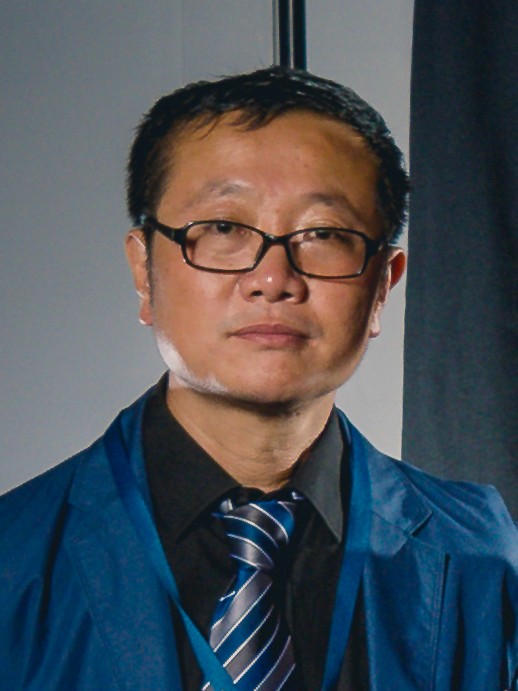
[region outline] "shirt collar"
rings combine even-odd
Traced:
[[[180,539],[183,532],[225,496],[243,494],[243,488],[203,450],[171,414],[166,402],[167,376],[157,385],[147,401],[143,422],[143,449],[156,522],[165,527],[172,541]],[[343,455],[348,445],[344,441],[336,410],[333,411],[324,430],[313,445],[306,459],[297,466],[286,488],[302,493],[321,516],[337,541],[341,541],[343,529],[343,509],[341,472]]]
[[[349,446],[345,443],[340,425],[337,410],[333,409],[325,428],[313,445],[307,458],[297,466],[288,485],[305,496],[324,520],[338,542],[342,540],[343,529],[343,489],[342,468],[346,469],[349,464],[342,462]]]

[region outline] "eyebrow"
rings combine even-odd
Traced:
[[[240,183],[217,179],[208,181],[187,200],[186,206],[188,206],[212,199],[217,199],[232,196],[241,195],[252,192],[252,188]]]
[[[346,212],[353,215],[355,220],[362,223],[362,219],[359,213],[346,194],[335,192],[330,193],[322,192],[310,192],[301,196],[310,203],[322,204],[330,208]]]

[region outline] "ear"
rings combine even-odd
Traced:
[[[399,281],[404,273],[406,265],[406,257],[403,251],[399,248],[389,249],[390,253],[387,262],[380,284],[372,316],[369,337],[374,338],[378,336],[381,332],[380,316],[388,297],[390,291]]]
[[[151,294],[149,280],[149,269],[148,265],[146,244],[143,232],[139,229],[132,229],[127,235],[125,241],[125,251],[127,260],[132,273],[135,287],[140,302],[139,309],[139,319],[140,323],[147,326],[151,326],[153,322],[151,304]]]

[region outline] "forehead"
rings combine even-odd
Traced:
[[[189,123],[169,145],[169,162],[162,201],[168,203],[173,198],[193,204],[212,195],[231,196],[233,192],[247,188],[256,195],[274,200],[308,194],[318,195],[351,194],[360,206],[375,207],[378,172],[378,160],[363,137],[346,124],[333,118],[307,111],[290,111],[259,127],[251,128],[239,123],[239,113],[226,114],[209,124]]]
[[[368,158],[377,166],[378,160],[365,138],[351,126],[337,118],[313,111],[294,109],[278,115],[256,126],[246,112],[238,110],[216,116],[208,120],[204,115],[190,121],[179,128],[164,146],[176,154],[186,147],[190,149],[208,147],[223,143],[224,139],[239,139],[242,143],[266,135],[273,137],[280,132],[284,138],[287,128],[291,133],[291,139],[298,139],[301,143],[306,139],[319,138],[321,145],[325,139],[335,146],[340,140],[339,146],[344,154],[346,148],[351,155],[358,154]],[[324,146],[320,155],[325,158],[326,151]]]

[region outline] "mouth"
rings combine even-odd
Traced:
[[[244,327],[232,333],[231,336],[236,338],[271,347],[290,347],[299,346],[308,340],[308,335],[302,331],[281,323],[260,323]]]

